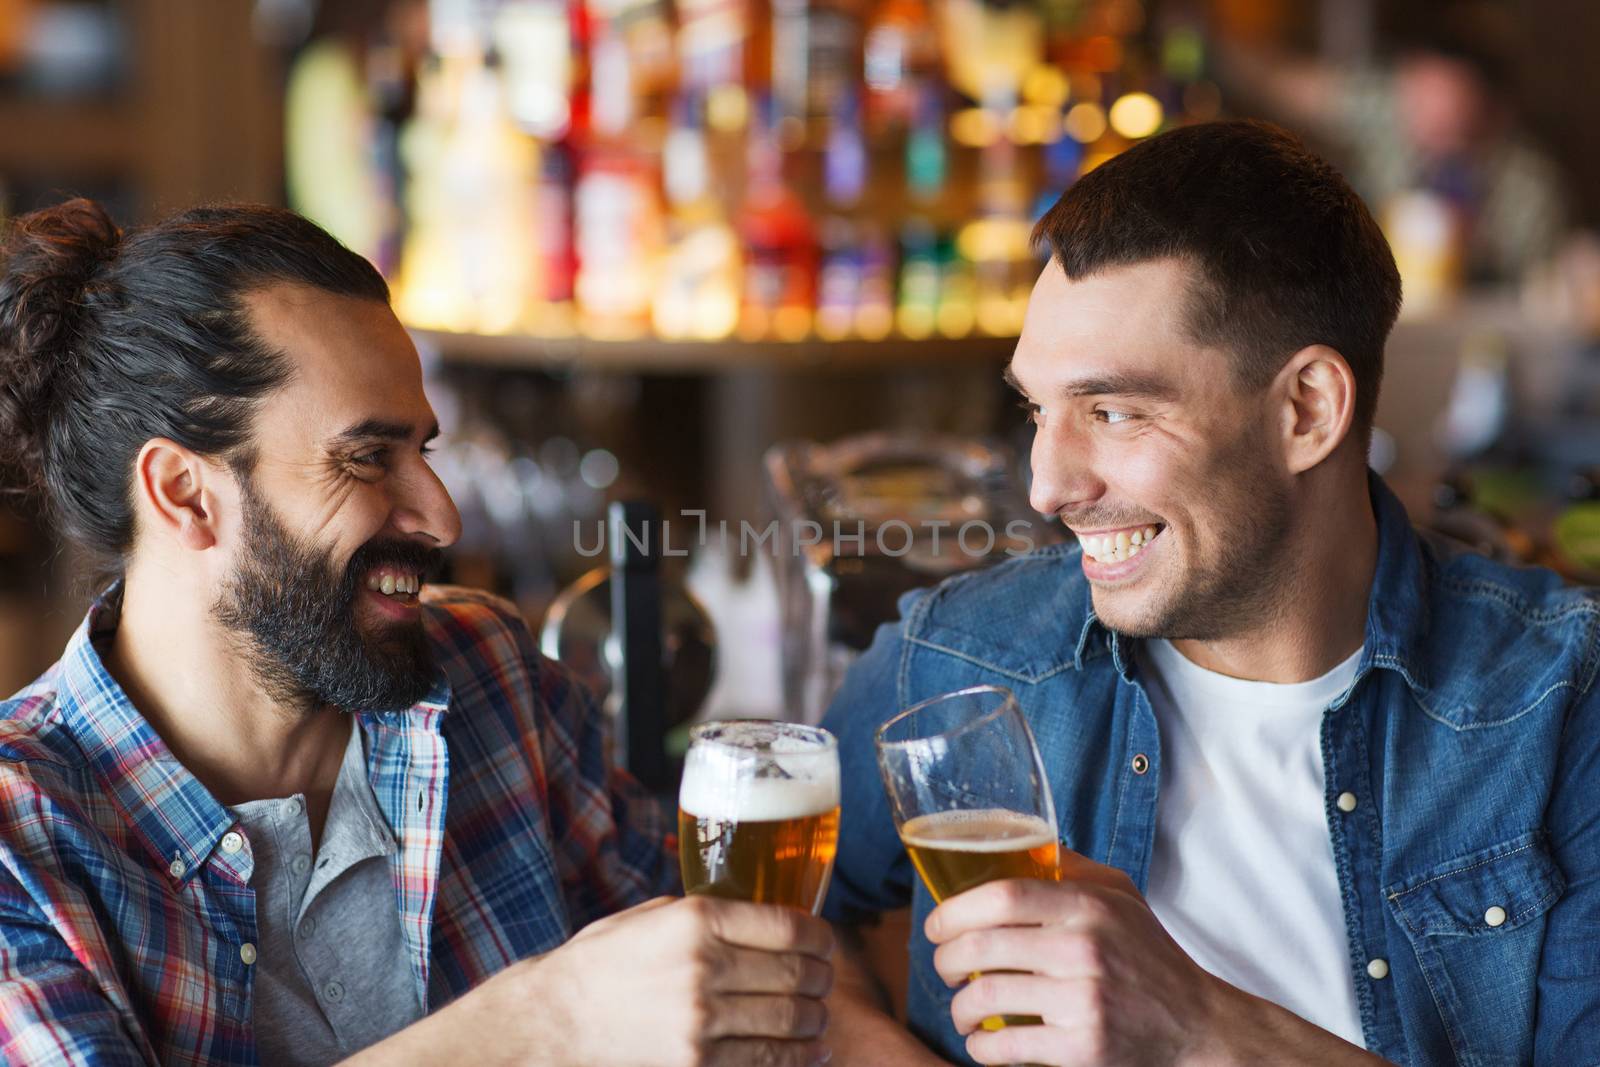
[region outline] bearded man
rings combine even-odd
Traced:
[[[76,201],[15,220],[5,240],[0,287],[0,446],[5,464],[37,489],[62,530],[110,579],[54,668],[0,708],[0,1061],[18,1064],[408,1064],[458,1061],[552,1065],[810,1064],[819,1061],[831,935],[822,921],[771,906],[657,897],[675,885],[676,849],[655,804],[613,768],[595,704],[548,660],[507,605],[481,594],[426,584],[460,520],[426,456],[436,429],[415,351],[374,268],[303,218],[269,207],[202,208],[124,236],[95,203]]]

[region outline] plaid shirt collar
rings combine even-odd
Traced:
[[[107,795],[114,799],[129,824],[177,883],[185,883],[208,862],[217,861],[243,885],[248,881],[249,867],[223,854],[212,856],[222,837],[237,821],[180,762],[107,670],[97,645],[112,636],[120,620],[121,584],[119,580],[97,598],[66,647],[59,664],[57,710]],[[429,694],[404,712],[358,714],[359,724],[368,731],[379,725],[437,733],[451,697],[449,682],[441,670]]]

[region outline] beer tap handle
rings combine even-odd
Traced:
[[[621,763],[651,792],[668,793],[674,788],[665,747],[665,681],[663,665],[660,557],[661,525],[656,507],[647,501],[613,501],[608,510],[611,567],[612,631],[622,661],[615,677],[620,699],[618,740],[622,744]]]

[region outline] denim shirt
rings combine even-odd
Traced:
[[[1398,500],[1372,476],[1379,549],[1358,671],[1321,719],[1325,806],[1366,1048],[1396,1064],[1489,1067],[1534,1063],[1563,1067],[1600,1063],[1600,699],[1594,691],[1600,600],[1544,569],[1508,567],[1428,539],[1414,530]],[[1097,622],[1076,544],[1047,548],[903,597],[900,622],[880,628],[871,647],[851,669],[824,722],[840,739],[845,827],[825,914],[845,923],[911,904],[909,1017],[912,1030],[944,1057],[970,1064],[948,1014],[952,994],[935,972],[922,925],[932,906],[897,839],[875,762],[873,731],[897,710],[941,693],[988,682],[1014,691],[1042,750],[1064,845],[1096,861],[1122,869],[1145,891],[1155,835],[1161,753],[1157,724],[1134,656],[1134,642]]]

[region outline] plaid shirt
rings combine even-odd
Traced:
[[[0,708],[0,1061],[9,1064],[253,1064],[258,1060],[251,1025],[252,966],[257,931],[249,841],[239,846],[236,821],[176,759],[105,669],[95,644],[116,628],[118,599],[113,593],[95,604],[54,668]],[[462,589],[431,589],[423,616],[442,674],[428,698],[404,713],[357,715],[367,740],[370,782],[400,846],[390,858],[396,900],[420,1000],[434,1010],[513,962],[555,948],[585,923],[676,886],[675,848],[662,809],[610,765],[601,716],[590,698],[558,666],[538,655],[527,628],[504,602]]]

